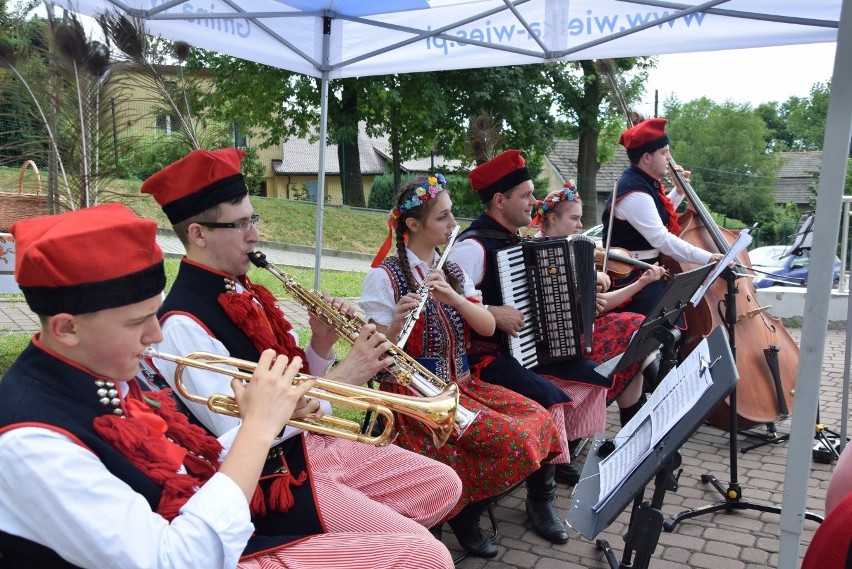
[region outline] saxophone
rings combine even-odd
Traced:
[[[265,254],[259,251],[249,252],[249,259],[256,267],[266,269],[281,282],[285,290],[311,314],[321,319],[336,330],[342,338],[350,344],[354,344],[362,328],[366,323],[358,315],[347,316],[341,313],[319,294],[304,287],[293,278],[266,260]],[[396,345],[392,345],[388,353],[394,360],[388,371],[395,377],[397,383],[406,387],[423,397],[434,397],[448,389],[448,384],[427,369]],[[455,427],[460,437],[479,414],[466,409],[459,405],[456,410]]]

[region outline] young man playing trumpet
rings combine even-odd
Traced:
[[[164,392],[142,393],[134,379],[144,348],[163,337],[156,317],[166,280],[154,222],[139,218],[123,205],[111,204],[17,222],[11,230],[18,245],[15,276],[31,309],[40,316],[41,328],[0,382],[0,551],[5,569],[40,567],[280,568],[421,567],[445,568],[452,565],[447,549],[413,522],[410,533],[382,531],[321,534],[303,502],[266,504],[258,495],[290,479],[286,472],[272,472],[266,464],[270,444],[291,418],[305,417],[305,396],[316,381],[293,382],[301,360],[263,351],[250,383],[231,382],[243,421],[230,440],[219,441],[187,421]],[[435,512],[441,517],[451,504]]]
[[[302,350],[291,327],[268,290],[254,284],[245,276],[250,266],[249,256],[259,239],[257,222],[240,169],[243,152],[234,148],[214,151],[196,150],[144,181],[142,192],[152,194],[169,218],[186,249],[178,275],[159,313],[165,339],[156,347],[164,352],[182,355],[201,350],[254,362],[266,348],[304,361],[303,372],[360,386],[390,362],[385,356],[390,344],[372,325],[365,326],[350,353],[335,369],[329,370],[334,358],[332,347],[339,334],[317,318],[311,318],[312,337],[308,349]],[[284,496],[303,515],[293,516],[293,533],[379,532],[429,535],[428,531],[456,502],[460,494],[460,481],[450,467],[391,445],[379,448],[334,437],[304,432],[288,427],[275,441],[269,457],[290,478]],[[192,368],[182,375],[189,391],[205,397],[215,393],[229,393],[230,380],[220,374]],[[206,406],[187,401],[191,413],[212,433],[226,437],[241,424],[237,418],[213,413]],[[153,361],[166,379],[172,382],[174,363],[157,360]],[[351,309],[334,300],[334,306],[344,310]],[[312,400],[312,411],[319,410],[319,402]]]

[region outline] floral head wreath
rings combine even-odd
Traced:
[[[545,214],[552,211],[560,203],[564,201],[580,201],[580,197],[573,180],[568,180],[563,184],[563,188],[553,196],[537,202],[536,212],[529,225],[527,231],[534,226],[539,224],[544,218]]]
[[[435,197],[441,192],[446,190],[447,184],[445,177],[440,173],[435,173],[415,188],[412,197],[397,205],[390,213],[388,220],[388,235],[385,241],[377,253],[371,265],[374,269],[383,261],[390,249],[393,231],[398,227],[398,219],[404,214],[409,212],[413,209],[422,205],[431,199]]]

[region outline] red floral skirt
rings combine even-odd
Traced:
[[[609,312],[597,317],[595,321],[592,352],[588,357],[593,360],[602,363],[624,352],[627,348],[633,335],[644,320],[644,316],[631,312]],[[615,374],[612,385],[609,389],[607,395],[607,406],[614,401],[617,396],[621,394],[640,369],[641,362],[636,362],[624,370]]]
[[[544,462],[562,452],[549,412],[537,403],[505,388],[484,382],[471,376],[459,383],[460,404],[468,410],[480,413],[460,438],[455,432],[443,447],[437,449],[432,441],[431,434],[422,422],[406,416],[396,415],[398,434],[395,444],[453,467],[463,483],[463,491],[458,503],[447,515],[444,521],[452,518],[467,504],[499,495],[524,479]],[[398,393],[410,394],[405,387],[383,382],[380,388]]]

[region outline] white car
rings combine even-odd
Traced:
[[[582,234],[593,238],[595,242],[596,247],[601,248],[603,247],[602,239],[603,233],[603,224],[598,225],[594,226],[589,229],[582,231]]]

